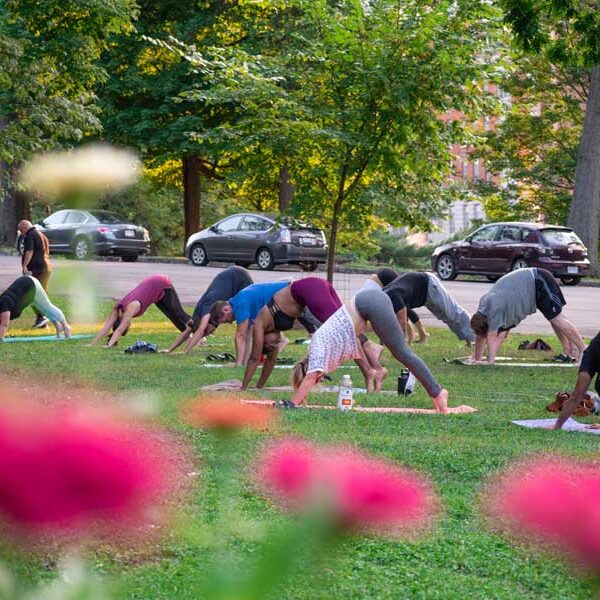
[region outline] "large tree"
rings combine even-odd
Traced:
[[[213,87],[189,91],[186,97],[215,107],[227,102],[236,107],[235,118],[217,128],[199,131],[196,137],[206,144],[228,144],[232,153],[279,158],[279,167],[287,170],[296,189],[293,210],[327,224],[329,236],[328,278],[332,279],[337,241],[341,230],[361,227],[374,212],[395,223],[423,224],[439,213],[444,202],[445,180],[450,170],[450,143],[461,139],[460,122],[474,117],[482,108],[483,91],[497,23],[494,8],[485,2],[424,2],[412,0],[401,3],[384,0],[358,1],[290,0],[277,16],[277,26],[269,30],[261,55],[218,48],[189,51],[189,59],[212,76]],[[451,108],[462,112],[462,119],[441,118]],[[273,160],[266,160],[265,165],[273,170]]]
[[[101,50],[105,47],[107,36],[129,26],[134,9],[134,0],[74,0],[70,1],[48,0],[42,3],[35,0],[6,0],[0,4],[0,179],[3,200],[0,222],[0,243],[10,244],[14,243],[17,220],[28,213],[27,201],[19,194],[16,182],[20,164],[37,152],[76,142],[85,134],[98,130],[99,124],[93,87],[104,77],[104,72],[97,64]]]
[[[213,128],[229,118],[230,108],[227,104],[208,107],[189,101],[180,94],[194,85],[204,88],[212,83],[198,70],[191,67],[180,47],[174,52],[169,42],[174,38],[192,47],[221,46],[232,48],[252,43],[253,30],[259,28],[263,15],[275,9],[276,2],[220,2],[208,3],[202,0],[191,0],[187,2],[159,2],[149,0],[140,2],[140,14],[134,30],[113,36],[111,47],[105,54],[103,65],[111,76],[98,92],[102,97],[102,120],[105,136],[109,139],[138,149],[150,165],[159,165],[167,161],[177,161],[180,166],[186,237],[197,231],[201,221],[201,193],[204,182],[223,179],[226,165],[220,147],[207,148],[187,133]]]
[[[568,222],[580,236],[586,245],[596,273],[598,273],[598,239],[600,220],[600,13],[597,2],[593,0],[537,0],[524,2],[520,0],[502,0],[507,20],[511,25],[519,42],[525,51],[543,54],[554,64],[572,67],[587,67],[591,74],[584,121],[578,148],[573,195]]]

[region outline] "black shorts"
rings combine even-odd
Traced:
[[[550,272],[544,269],[536,268],[535,272],[536,306],[549,321],[561,314],[562,308],[566,305],[566,301],[558,284]]]

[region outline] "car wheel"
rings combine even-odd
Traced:
[[[208,257],[205,248],[200,244],[196,244],[191,248],[190,255],[190,259],[191,263],[195,266],[205,266],[208,262]]]
[[[485,277],[489,280],[487,281],[489,281],[493,283],[497,281],[500,277],[501,276],[495,275],[489,275]]]
[[[440,279],[444,281],[450,281],[455,279],[458,275],[454,259],[448,254],[442,254],[438,259],[436,263],[436,272]]]
[[[85,260],[89,258],[91,254],[92,250],[90,242],[85,236],[80,236],[74,239],[73,246],[73,251],[74,255],[77,260]]]
[[[125,262],[137,262],[139,257],[140,256],[136,254],[134,255],[125,255],[121,257],[122,261]]]
[[[582,278],[578,276],[560,276],[560,279],[563,284],[569,286],[574,286],[578,285],[581,281]]]
[[[511,270],[512,271],[529,267],[529,263],[526,259],[521,257],[516,259],[515,260],[512,265]]]
[[[258,265],[261,270],[273,270],[274,266],[274,261],[273,256],[271,252],[268,248],[262,248],[258,250],[256,257],[256,261]]]
[[[313,261],[310,261],[306,262],[302,262],[300,263],[300,267],[302,271],[311,272],[315,271],[317,268],[317,263]]]

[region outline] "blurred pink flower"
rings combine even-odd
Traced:
[[[260,483],[265,491],[296,511],[304,511],[323,504],[331,514],[335,524],[341,530],[365,530],[383,533],[402,533],[428,523],[436,511],[436,503],[432,489],[426,481],[416,473],[388,462],[345,447],[318,447],[303,441],[285,440],[272,445],[263,455],[258,470]]]
[[[556,456],[526,460],[514,466],[490,484],[484,498],[484,511],[496,520],[496,525],[515,536],[534,540],[544,549],[551,547],[568,555],[576,563],[585,568],[600,572],[600,472],[598,464],[584,464]]]
[[[175,482],[173,471],[178,459],[155,431],[132,426],[114,413],[106,410],[85,409],[71,405],[50,406],[6,404],[0,408],[0,520],[18,533],[61,533],[78,534],[128,531],[149,521],[150,511],[173,490]]]

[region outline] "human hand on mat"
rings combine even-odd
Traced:
[[[586,426],[587,429],[600,429],[600,424],[598,423],[594,423],[596,424],[591,424]]]

